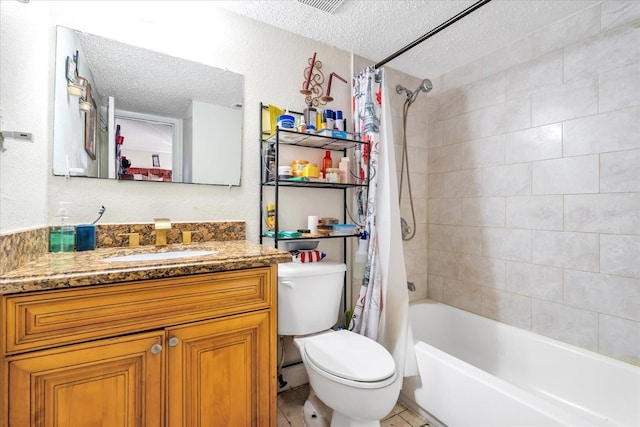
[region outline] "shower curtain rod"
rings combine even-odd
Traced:
[[[396,58],[444,29],[471,13],[490,2],[492,0],[480,0],[461,12],[451,18],[430,31],[411,43],[374,65],[375,70],[376,69]]]

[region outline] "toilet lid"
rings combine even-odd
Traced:
[[[395,372],[395,364],[391,355],[382,345],[371,339],[349,331],[343,330],[311,337],[305,340],[304,351],[308,358],[318,367],[331,374],[345,379],[363,382],[377,382],[391,377]]]

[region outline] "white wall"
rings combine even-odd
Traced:
[[[625,360],[640,363],[640,2],[607,1],[592,7],[511,44],[498,51],[435,79],[433,96],[429,97],[429,143],[428,158],[429,226],[428,285],[430,297],[491,318]]]
[[[221,220],[247,221],[247,238],[257,241],[259,214],[259,185],[260,163],[258,142],[260,137],[259,105],[261,101],[293,109],[303,110],[303,97],[298,91],[302,84],[302,71],[315,51],[323,63],[325,72],[350,75],[350,57],[348,53],[218,9],[213,2],[128,2],[94,1],[79,6],[76,2],[59,1],[22,3],[2,0],[0,15],[2,31],[1,59],[2,111],[6,129],[34,132],[35,144],[7,142],[8,151],[0,156],[2,169],[0,216],[0,233],[45,225],[51,220],[59,200],[72,201],[72,214],[77,222],[83,222],[93,218],[101,204],[107,208],[103,221],[108,223],[149,222],[156,216],[166,216],[174,221]],[[144,182],[119,182],[111,180],[54,177],[51,173],[51,155],[53,78],[56,25],[62,25],[172,55],[231,70],[245,76],[244,121],[241,187],[234,187]],[[350,112],[350,86],[336,87],[332,108]],[[298,200],[301,205],[313,205],[318,195],[304,194]]]
[[[47,179],[52,174],[49,144],[52,126],[51,114],[53,77],[50,63],[53,53],[52,30],[48,27],[46,17],[48,6],[42,2],[26,5],[15,2],[1,1],[0,6],[0,92],[0,128],[4,130],[29,132],[33,134],[34,143],[9,139],[5,140],[6,153],[0,153],[0,232],[26,229],[47,224]]]
[[[192,106],[193,129],[192,156],[192,181],[196,183],[213,182],[236,184],[240,181],[241,173],[235,165],[240,164],[239,154],[236,148],[236,136],[238,132],[238,128],[242,126],[242,111],[232,108],[197,101],[193,101]],[[211,159],[222,158],[227,159],[227,164],[220,164],[213,168]]]

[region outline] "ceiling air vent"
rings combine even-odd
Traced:
[[[299,2],[306,5],[327,13],[331,14],[342,4],[344,0],[296,0]]]

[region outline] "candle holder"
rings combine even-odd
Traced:
[[[332,81],[334,76],[345,83],[348,83],[345,79],[338,75],[334,72],[333,71],[330,75],[329,80],[327,92],[326,96],[322,96],[321,99],[325,103],[332,101],[333,101],[334,98],[330,96],[331,89],[332,85]]]
[[[321,70],[322,66],[322,62],[316,59],[317,52],[314,52],[313,57],[309,58],[308,61],[309,66],[304,69],[303,74],[305,80],[302,85],[302,89],[300,91],[305,97],[305,103],[308,105],[318,106],[322,97],[324,92],[322,86],[325,80],[324,75]]]

